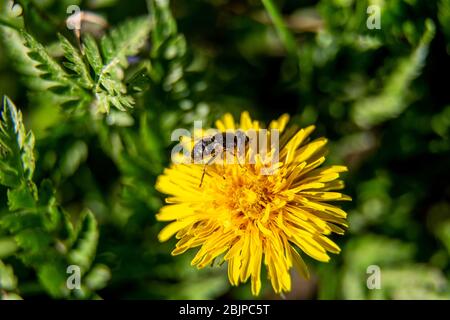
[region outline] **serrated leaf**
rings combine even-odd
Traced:
[[[30,132],[26,133],[21,113],[7,96],[3,100],[3,106],[1,111],[0,126],[0,184],[13,188],[18,187],[22,183],[29,183],[32,178],[35,166],[34,151],[34,135]]]
[[[17,233],[22,230],[29,228],[36,228],[41,226],[42,221],[40,216],[34,213],[12,213],[5,215],[0,218],[0,228],[8,231],[11,233]]]
[[[36,207],[36,201],[28,186],[24,185],[7,191],[8,203],[9,210],[13,211],[21,209],[32,209]]]
[[[80,266],[82,272],[86,272],[90,267],[95,255],[97,247],[99,235],[98,229],[97,222],[93,214],[90,210],[85,210],[82,214],[81,220],[78,226],[77,230],[75,234],[75,241],[68,255],[69,259],[72,264]]]
[[[64,53],[65,58],[69,61],[64,64],[64,66],[73,71],[74,71],[79,78],[76,78],[81,86],[87,89],[91,89],[94,85],[94,83],[90,75],[89,70],[84,61],[82,57],[79,53],[65,37],[60,34],[57,35],[59,39]]]
[[[54,189],[51,181],[47,179],[46,179],[41,182],[41,183],[39,187],[38,196],[39,194],[39,203],[41,206],[45,206],[49,205],[54,204],[55,198],[55,191]]]
[[[61,208],[57,206],[56,197],[56,193],[50,180],[44,180],[41,184],[39,188],[39,197],[40,215],[43,227],[48,231],[53,232],[57,231],[57,236],[59,240],[68,240],[70,241],[73,237],[73,226],[66,212]]]
[[[89,63],[93,69],[96,74],[100,74],[102,70],[103,66],[103,60],[100,54],[100,52],[97,44],[92,36],[88,35],[84,38],[84,50]]]
[[[30,34],[23,30],[19,32],[13,29],[0,26],[0,39],[8,54],[8,58],[13,67],[21,74],[23,83],[31,90],[40,94],[47,90],[46,94],[52,92],[54,96],[51,103],[60,106],[67,101],[71,101],[75,99],[86,108],[92,98],[86,88],[90,86],[87,78],[89,74],[84,72],[78,58],[76,49],[72,47],[73,51],[69,46],[71,44],[65,41],[62,45],[68,54],[69,68],[65,69],[48,53],[47,49]],[[77,74],[73,75],[65,71],[73,67],[83,75],[81,77]],[[50,103],[47,99],[40,99],[33,102],[38,102],[35,107]]]
[[[118,27],[114,29],[107,35],[102,38],[101,43],[101,47],[104,60],[104,65],[100,66],[98,62],[101,61],[100,54],[97,46],[91,37],[86,43],[86,53],[91,64],[97,75],[95,90],[97,98],[97,103],[98,109],[102,112],[109,112],[111,104],[121,111],[134,106],[134,99],[126,94],[126,87],[122,82],[121,76],[116,75],[122,73],[121,68],[128,67],[127,57],[137,54],[139,50],[145,43],[148,37],[151,25],[147,17],[143,17],[127,21]],[[107,93],[101,93],[102,88]]]
[[[61,209],[57,209],[60,216],[61,225],[61,229],[59,231],[59,236],[63,239],[68,239],[69,241],[74,238],[75,232],[74,227],[70,219],[70,218],[69,214],[65,211]]]
[[[27,229],[20,232],[14,237],[19,247],[31,253],[39,253],[47,247],[50,243],[52,239],[50,235],[40,229]]]
[[[89,100],[86,98],[89,97],[86,87],[89,87],[87,78],[90,73],[85,73],[79,61],[80,56],[74,48],[69,47],[70,43],[65,41],[62,45],[68,55],[69,67],[75,68],[83,76],[69,74],[48,52],[46,48],[40,43],[30,34],[23,30],[20,32],[13,30],[5,30],[8,28],[2,28],[0,32],[9,57],[13,65],[23,77],[24,84],[30,89],[42,93],[45,89],[54,94],[54,98],[52,102],[61,105],[66,101],[70,101],[75,99],[87,107]],[[41,103],[49,103],[49,101],[43,100],[36,100]]]
[[[12,59],[9,61],[20,73],[29,77],[33,77],[37,76],[37,70],[33,67],[33,62],[27,54],[28,49],[24,45],[20,32],[15,29],[7,27],[0,26],[0,37],[2,48],[7,55]],[[38,87],[43,86],[42,81],[38,81],[39,85],[35,83],[28,82],[29,87]],[[0,2],[2,4],[5,2]],[[23,21],[20,22],[23,24]],[[0,8],[0,12],[2,11]]]
[[[122,82],[122,76],[119,75],[123,73],[121,68],[127,66],[127,56],[136,54],[147,38],[150,24],[146,18],[140,18],[138,19],[129,21],[118,27],[102,38],[102,48],[103,58],[101,55],[98,46],[93,38],[89,36],[84,40],[84,44],[86,56],[90,64],[96,75],[95,87],[93,88],[96,99],[96,107],[99,112],[107,114],[113,105],[119,110],[124,111],[128,108],[132,108],[134,104],[134,99],[130,96],[126,95],[127,92],[126,87]]]
[[[40,200],[42,204],[41,211],[42,223],[44,227],[47,231],[51,232],[60,240],[67,241],[69,242],[73,240],[74,233],[73,226],[67,213],[61,208],[56,205],[55,192],[53,188],[49,184],[44,181],[40,189],[40,195],[44,193],[48,193],[47,198],[47,202],[44,203],[45,197],[41,198]],[[43,190],[48,188],[48,191]]]
[[[139,50],[145,43],[149,35],[151,25],[148,17],[142,17],[127,21],[115,28],[106,36],[102,38],[101,44],[102,52],[106,62],[105,65],[104,72],[111,69],[114,65],[119,64],[124,68],[128,66],[127,57],[137,54]]]
[[[62,107],[71,111],[87,107],[94,99],[98,111],[108,113],[112,105],[122,111],[134,106],[134,99],[127,95],[127,89],[123,82],[124,73],[122,69],[128,66],[127,57],[138,53],[148,37],[150,28],[150,23],[147,17],[127,21],[102,38],[101,51],[93,37],[88,35],[84,38],[83,45],[85,57],[65,38],[59,34],[59,39],[66,61],[60,64],[52,58],[43,45],[36,40],[33,36],[25,31],[12,33],[19,38],[18,44],[11,48],[10,58],[15,61],[20,72],[26,76],[26,84],[34,90],[49,90],[55,94],[55,101]],[[4,41],[9,45],[9,41],[6,37],[6,33],[3,29]],[[92,77],[90,67],[94,71]]]
[[[68,81],[68,75],[54,59],[50,57],[45,48],[28,33],[22,30],[22,36],[25,42],[25,44],[29,49],[28,56],[36,63],[36,67],[40,69],[42,73],[48,75],[48,80],[54,81],[55,83],[59,83],[70,84],[70,81]]]

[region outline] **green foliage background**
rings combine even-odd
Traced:
[[[309,282],[294,275],[293,291],[285,297],[291,299],[448,299],[450,295],[450,173],[450,97],[447,78],[450,65],[450,0],[324,0],[320,1],[218,0],[167,1],[161,0],[24,0],[18,1],[0,0],[0,94],[9,96],[2,101],[0,133],[0,296],[5,299],[24,298],[188,299],[211,298],[251,298],[249,286],[230,288],[224,267],[197,271],[188,264],[193,255],[169,256],[173,242],[161,244],[155,238],[162,225],[154,220],[164,197],[153,189],[156,178],[170,161],[170,132],[177,127],[190,128],[194,120],[212,122],[227,111],[237,115],[248,109],[253,117],[267,122],[287,111],[298,125],[317,124],[316,136],[323,135],[330,139],[329,163],[348,164],[347,192],[355,200],[344,207],[349,213],[350,230],[344,237],[336,238],[343,252],[326,265],[307,259],[313,275]],[[65,22],[70,4],[103,16],[109,24],[106,30],[92,23],[82,30],[83,52]],[[82,267],[82,290],[68,290],[66,267],[74,263]],[[367,266],[378,265],[381,269],[381,290],[367,290]],[[378,5],[381,10],[381,30],[366,27],[368,5]],[[265,281],[261,298],[277,298]]]

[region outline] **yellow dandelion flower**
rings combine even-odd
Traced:
[[[290,268],[295,267],[304,277],[309,278],[308,270],[300,254],[302,252],[319,261],[327,262],[330,258],[327,252],[338,254],[341,249],[327,237],[332,233],[343,234],[347,225],[345,211],[327,202],[351,199],[347,196],[335,191],[343,188],[343,183],[339,178],[340,173],[348,169],[344,166],[332,166],[319,168],[325,160],[327,139],[321,138],[310,141],[308,137],[314,129],[312,125],[296,132],[285,128],[290,116],[285,115],[270,123],[269,128],[280,131],[280,144],[278,162],[272,174],[261,174],[261,169],[268,163],[256,155],[254,163],[216,164],[209,165],[203,183],[198,186],[205,166],[201,164],[172,164],[158,179],[156,187],[160,192],[170,195],[166,200],[168,205],[164,206],[157,215],[158,221],[171,221],[159,234],[159,241],[165,241],[175,235],[178,241],[172,255],[181,254],[191,248],[200,247],[191,264],[200,268],[210,265],[217,259],[228,262],[228,279],[233,286],[251,279],[252,294],[258,295],[261,288],[261,270],[263,262],[275,293],[288,292],[291,288]],[[244,111],[238,125],[229,113],[215,123],[220,132],[238,130],[262,130],[259,122],[252,120],[248,113]],[[247,159],[252,150],[247,150]]]

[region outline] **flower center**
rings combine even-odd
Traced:
[[[280,198],[277,191],[280,183],[280,176],[276,175],[264,175],[260,174],[260,169],[250,165],[243,167],[237,165],[225,167],[223,172],[219,172],[218,179],[210,184],[214,189],[214,200],[207,209],[215,208],[220,209],[220,212],[229,212],[229,224],[238,225],[252,221],[270,219],[271,213],[280,206]],[[223,167],[218,167],[218,169],[222,169]]]
[[[224,195],[228,198],[226,202],[227,205],[235,215],[248,218],[251,220],[261,219],[264,214],[265,207],[272,202],[272,197],[264,183],[253,181],[244,181],[244,184],[235,184],[231,183],[228,187],[228,191]]]
[[[251,206],[257,203],[259,199],[259,198],[258,194],[254,191],[250,189],[245,189],[243,190],[242,191],[242,195],[240,199],[240,202],[241,206]]]

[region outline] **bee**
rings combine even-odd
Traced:
[[[240,156],[245,153],[249,145],[250,139],[243,130],[238,130],[234,132],[225,132],[206,137],[197,142],[191,152],[191,160],[195,163],[202,163],[205,159],[209,158],[205,164],[203,170],[199,187],[201,187],[203,182],[206,171],[206,166],[211,164],[218,156],[222,157],[229,152],[234,156],[238,155]]]

